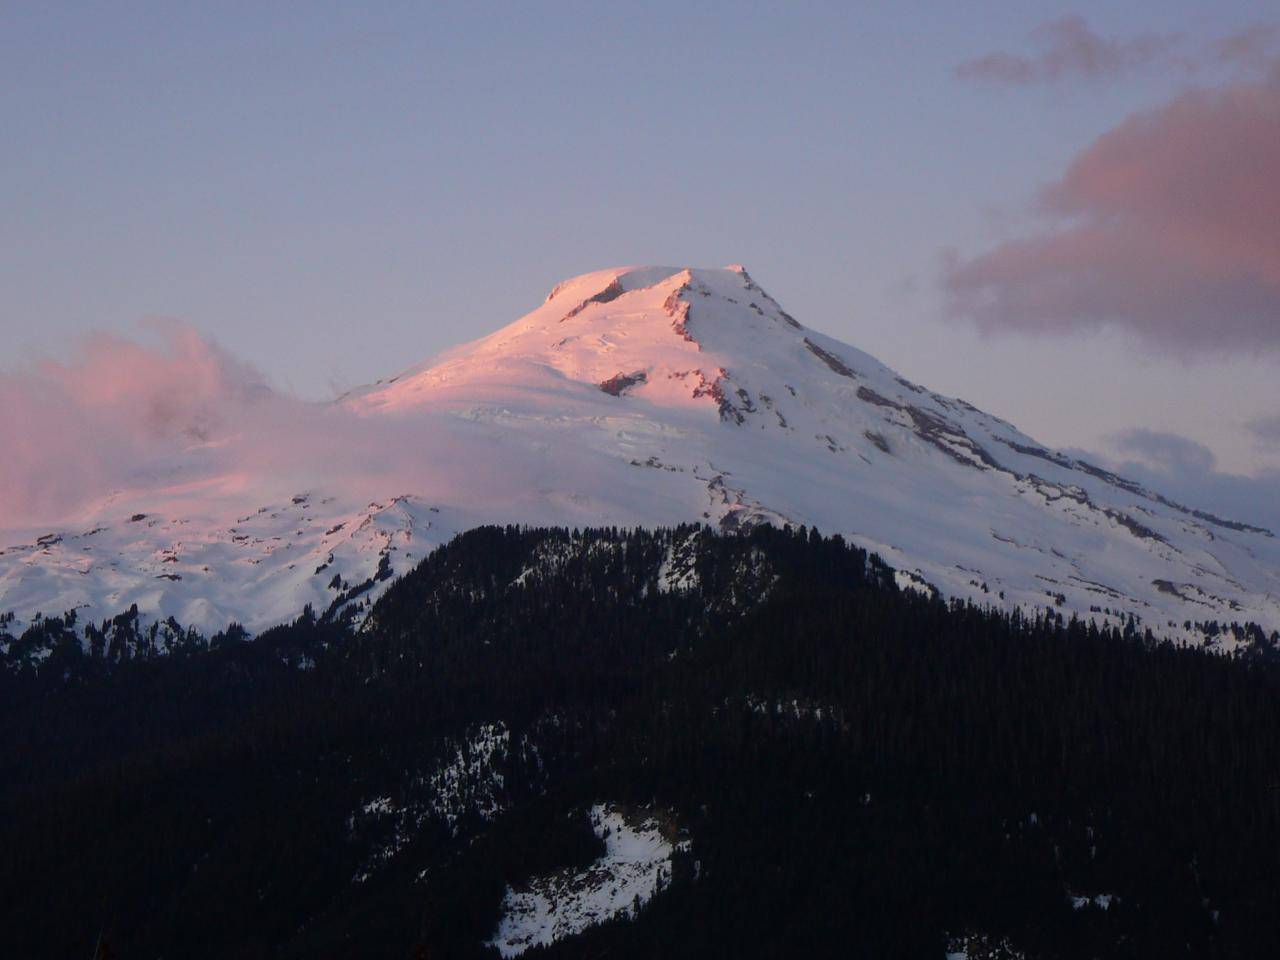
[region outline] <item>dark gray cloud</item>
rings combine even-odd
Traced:
[[[1256,419],[1245,425],[1256,441],[1262,446],[1274,448],[1280,448],[1280,416],[1275,416]],[[1277,497],[1280,498],[1280,490],[1277,490]]]
[[[1095,462],[1100,460],[1117,473],[1141,482],[1153,490],[1191,507],[1208,511],[1230,519],[1260,525],[1280,534],[1280,469],[1264,470],[1251,477],[1219,470],[1215,456],[1205,444],[1177,434],[1145,429],[1130,429],[1109,437],[1113,454],[1101,456],[1095,452],[1080,451],[1077,455]],[[1280,438],[1280,417],[1273,424]]]
[[[1213,59],[1222,64],[1243,67],[1254,72],[1265,73],[1270,67],[1274,50],[1280,45],[1280,25],[1273,23],[1259,23],[1216,41],[1212,47]]]
[[[1149,465],[1168,473],[1180,473],[1203,474],[1215,471],[1216,457],[1206,445],[1181,435],[1142,428],[1134,428],[1115,435],[1112,442],[1131,456],[1143,458]]]

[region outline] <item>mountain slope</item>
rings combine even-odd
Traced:
[[[800,325],[740,268],[717,270],[646,267],[600,271],[559,284],[538,309],[491,335],[341,399],[332,412],[421,445],[429,462],[403,487],[329,491],[322,472],[296,498],[254,500],[269,478],[244,485],[243,515],[230,524],[173,515],[130,522],[106,509],[84,530],[58,533],[0,554],[0,610],[13,609],[21,619],[80,606],[100,618],[136,602],[144,613],[214,630],[235,618],[258,630],[310,604],[322,609],[373,578],[363,598],[375,595],[388,574],[401,573],[454,532],[482,523],[657,525],[699,520],[729,531],[761,522],[816,525],[874,551],[900,571],[900,582],[1006,608],[1051,606],[1114,623],[1133,617],[1159,634],[1205,639],[1199,624],[1249,622],[1280,629],[1280,548],[1271,532],[1180,505],[1104,470],[1045,448],[998,418],[909,382],[867,354]]]
[[[116,957],[497,957],[551,941],[527,957],[947,957],[1106,958],[1271,956],[1280,928],[1280,661],[1262,648],[1245,661],[1047,619],[1021,620],[896,590],[891,572],[845,541],[764,527],[730,538],[693,528],[649,531],[482,529],[457,536],[386,591],[359,630],[303,617],[254,640],[114,663],[67,643],[39,671],[0,672],[0,912],[11,957],[87,957],[102,936]]]

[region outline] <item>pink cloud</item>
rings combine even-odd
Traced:
[[[101,334],[89,337],[71,360],[44,362],[0,374],[0,533],[23,537],[47,527],[89,522],[104,511],[126,516],[133,510],[229,520],[248,508],[319,487],[359,507],[373,499],[409,493],[447,501],[462,492],[489,503],[516,503],[536,492],[536,480],[511,468],[509,448],[497,440],[503,431],[472,424],[460,430],[455,416],[425,409],[401,416],[368,416],[341,404],[303,401],[271,389],[257,372],[183,324],[158,324],[153,343],[145,344]],[[561,456],[579,473],[600,467],[589,451],[565,450]]]
[[[1037,210],[1048,220],[1043,231],[949,265],[946,283],[953,313],[975,320],[983,329],[1046,332],[1115,326],[1176,350],[1280,350],[1280,129],[1280,84],[1240,85],[1221,90],[1188,92],[1161,108],[1135,115],[1094,142],[1070,166],[1063,178],[1042,191]]]
[[[1174,56],[1179,37],[1145,34],[1126,40],[1107,39],[1099,35],[1079,15],[1069,15],[1046,23],[1032,31],[1030,38],[1039,51],[1029,56],[997,51],[959,65],[955,72],[962,79],[1016,85],[1058,81],[1073,76],[1091,79],[1111,77],[1159,63],[1187,65]]]
[[[0,524],[12,524],[74,509],[90,490],[101,493],[127,483],[139,464],[198,443],[220,428],[234,411],[269,393],[257,375],[181,324],[156,322],[159,345],[142,345],[103,333],[87,338],[73,361],[49,362],[0,376],[0,440],[5,462],[0,474]]]
[[[88,336],[70,361],[48,361],[0,375],[0,446],[5,458],[0,473],[0,528],[22,528],[72,518],[112,497],[127,501],[135,495],[171,502],[207,505],[224,495],[233,498],[251,484],[280,482],[284,486],[336,470],[345,477],[373,462],[355,418],[330,405],[304,402],[272,390],[257,372],[190,328],[177,322],[153,322],[153,343],[140,343],[101,333]]]

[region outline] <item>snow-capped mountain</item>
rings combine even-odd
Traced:
[[[56,530],[0,551],[0,611],[13,610],[18,624],[75,608],[97,620],[137,604],[143,616],[214,631],[234,620],[256,630],[291,617],[309,603],[317,609],[368,599],[454,533],[482,523],[649,526],[701,521],[729,531],[760,522],[814,525],[877,552],[899,571],[899,583],[1003,607],[1050,608],[1114,623],[1133,617],[1160,635],[1205,639],[1195,624],[1240,622],[1280,629],[1280,545],[1270,531],[1181,505],[1107,471],[1042,446],[1004,421],[906,380],[867,354],[806,327],[788,314],[740,267],[712,270],[646,266],[596,272],[560,283],[541,306],[509,326],[383,382],[348,393],[323,413],[387,438],[386,457],[412,446],[422,458],[413,476],[341,482],[322,468],[285,496],[276,476],[239,477],[233,494],[220,493],[219,510],[173,509],[157,484],[153,509],[145,489],[107,501],[75,528]]]

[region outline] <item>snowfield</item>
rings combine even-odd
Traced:
[[[409,477],[321,462],[297,489],[281,490],[282,477],[237,472],[235,484],[221,483],[212,442],[167,464],[154,483],[113,498],[61,528],[34,535],[0,534],[0,611],[13,610],[18,631],[35,616],[71,610],[98,621],[137,604],[145,620],[168,618],[213,633],[234,619],[254,632],[297,615],[302,607],[370,603],[391,580],[456,533],[482,523],[654,526],[697,520],[730,532],[759,523],[810,524],[876,552],[901,572],[900,584],[1008,609],[1052,609],[1112,624],[1134,621],[1160,635],[1205,642],[1199,623],[1257,622],[1268,631],[1280,629],[1280,546],[1273,534],[1235,518],[1214,517],[1042,445],[996,417],[906,380],[867,354],[799,324],[740,268],[641,267],[597,271],[559,284],[541,306],[511,325],[372,386],[353,391],[324,410],[385,439],[386,460],[410,440],[425,456]],[[661,589],[684,590],[691,575],[676,551],[664,571]],[[220,490],[216,499],[192,502],[189,492],[204,482]],[[181,474],[183,499],[174,499],[173,471]]]

